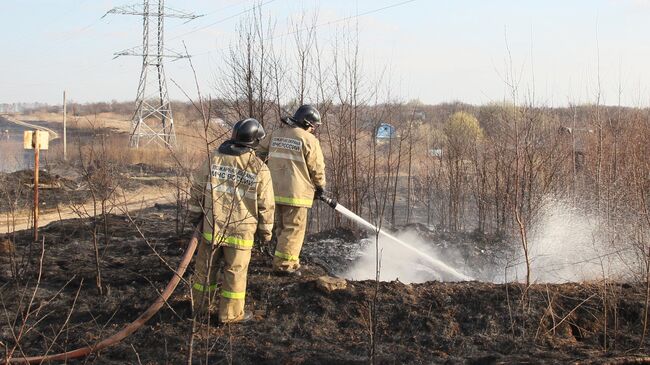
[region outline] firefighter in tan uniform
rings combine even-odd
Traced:
[[[276,212],[276,225],[277,245],[274,254],[273,267],[276,272],[300,275],[299,269],[300,265],[299,257],[306,231],[308,209],[312,206],[313,200],[323,194],[324,188],[326,183],[324,157],[318,140],[313,134],[315,128],[321,124],[320,114],[313,106],[303,105],[295,112],[294,116],[283,119],[285,125],[269,134],[260,144],[259,153],[268,156],[267,164],[271,172],[275,194]]]
[[[275,206],[272,182],[268,167],[253,152],[265,134],[259,122],[254,119],[246,119],[235,124],[231,139],[225,142],[217,149],[194,177],[193,197],[201,206],[204,216],[202,224],[202,241],[199,245],[194,275],[192,279],[193,311],[200,316],[213,307],[217,286],[218,260],[223,260],[224,264],[218,311],[219,322],[237,322],[251,319],[252,315],[244,310],[248,267],[256,232],[262,242],[271,241]]]

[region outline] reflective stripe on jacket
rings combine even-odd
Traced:
[[[192,199],[200,205],[204,213],[202,233],[204,239],[215,244],[220,244],[240,249],[250,250],[253,246],[254,236],[257,231],[265,241],[270,241],[272,234],[275,204],[270,172],[266,165],[250,151],[237,156],[225,154],[216,150],[211,155],[209,161],[204,162],[200,170],[193,175]]]
[[[325,167],[323,155],[318,139],[312,134],[302,128],[290,126],[283,126],[282,128],[272,131],[260,144],[259,153],[268,155],[268,166],[271,172],[276,204],[307,207],[312,207],[315,186],[325,187],[326,182],[325,175]]]

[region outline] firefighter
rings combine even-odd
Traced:
[[[192,303],[194,315],[205,315],[207,311],[215,308],[214,303],[217,292],[217,276],[219,259],[224,262],[223,277],[219,293],[218,320],[223,323],[230,323],[250,320],[253,316],[244,310],[248,267],[256,232],[261,242],[271,241],[275,206],[272,182],[268,167],[255,155],[254,151],[265,134],[263,127],[257,120],[250,118],[238,122],[234,125],[231,139],[221,144],[217,150],[213,151],[198,173],[194,176],[193,199],[200,204],[204,217],[202,223],[202,238],[198,251],[194,274],[192,278]]]
[[[259,153],[263,156],[268,156],[267,163],[272,176],[276,207],[276,229],[277,243],[273,260],[273,268],[276,273],[300,275],[300,264],[299,257],[307,227],[307,213],[313,202],[314,198],[318,198],[323,194],[326,182],[324,160],[322,151],[318,140],[313,134],[316,128],[321,125],[321,119],[318,110],[310,105],[303,105],[298,108],[293,117],[283,118],[284,125],[271,133],[260,143]]]

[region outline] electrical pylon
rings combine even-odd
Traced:
[[[176,59],[190,57],[164,48],[164,18],[176,18],[192,20],[200,16],[164,7],[164,0],[145,0],[142,4],[122,6],[111,9],[107,14],[139,15],[143,17],[143,26],[142,45],[115,53],[115,58],[122,56],[142,56],[142,69],[136,97],[135,108],[131,123],[130,146],[137,148],[154,142],[164,147],[172,148],[176,146],[176,138],[171,104],[169,99],[163,61],[165,59]],[[154,27],[149,26],[152,18],[154,19]]]

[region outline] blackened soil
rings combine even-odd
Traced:
[[[42,211],[49,209],[54,209],[61,205],[80,204],[88,202],[91,195],[88,184],[89,179],[98,183],[91,174],[102,172],[91,169],[84,178],[80,171],[73,176],[70,174],[71,166],[62,163],[49,165],[53,170],[39,170],[39,203]],[[134,190],[143,186],[161,186],[177,183],[175,177],[179,174],[168,168],[151,166],[144,164],[137,164],[133,165],[116,165],[110,167],[110,178],[111,184],[117,185],[126,190]],[[21,170],[9,173],[0,173],[0,213],[30,209],[33,205],[33,170]],[[63,176],[51,171],[65,171],[71,176]],[[137,179],[139,177],[154,178],[150,180]],[[135,179],[128,179],[133,176]]]
[[[255,313],[254,322],[237,325],[197,325],[193,337],[188,284],[182,283],[166,306],[138,331],[117,345],[87,359],[69,363],[123,364],[128,363],[170,364],[187,363],[192,338],[192,363],[283,364],[368,364],[373,342],[376,364],[425,364],[568,363],[576,361],[603,363],[619,358],[645,355],[649,340],[642,342],[645,286],[635,284],[610,284],[606,288],[598,284],[534,285],[527,290],[520,284],[500,285],[476,282],[452,283],[431,282],[409,285],[401,283],[349,282],[347,289],[327,294],[316,288],[315,279],[326,272],[315,260],[307,259],[302,277],[278,277],[270,272],[271,257],[256,248],[250,265],[247,308]],[[176,267],[190,233],[189,227],[177,237],[174,210],[153,208],[140,212],[135,218],[135,224],[124,216],[110,216],[108,243],[99,229],[98,239],[103,296],[96,290],[91,221],[72,220],[53,223],[42,231],[45,238],[42,276],[31,310],[26,307],[36,283],[41,244],[29,244],[29,231],[18,236],[15,258],[21,276],[13,279],[9,256],[0,256],[0,297],[3,311],[0,321],[0,353],[16,348],[13,356],[60,352],[93,343],[115,332],[134,319],[156,298],[172,274],[168,266]],[[18,349],[15,339],[29,311]],[[330,232],[322,234],[325,240],[348,233]],[[319,236],[311,236],[317,243],[305,245],[306,256],[317,244]]]
[[[39,170],[39,186],[47,186],[39,190],[39,200],[41,209],[55,208],[60,204],[76,204],[85,202],[88,198],[87,190],[80,189],[80,182],[51,173],[45,170]],[[13,210],[20,210],[33,206],[33,187],[34,179],[32,170],[23,170],[10,173],[0,173],[0,212],[5,212]]]

